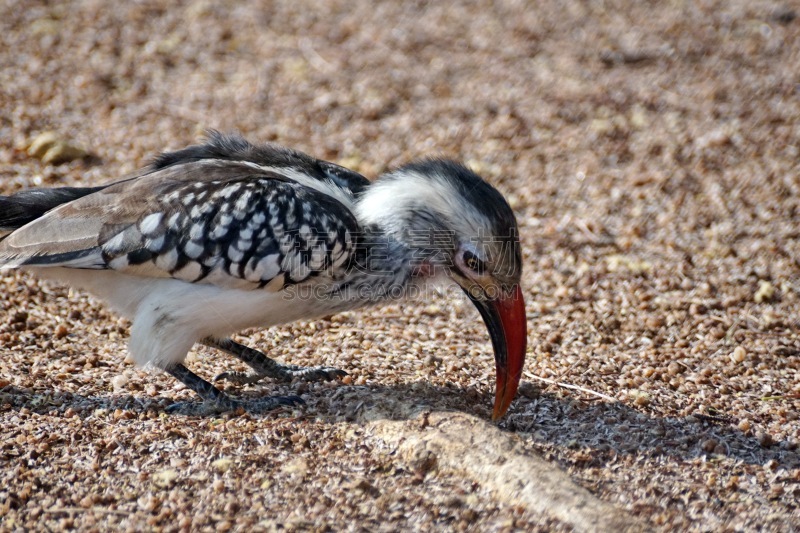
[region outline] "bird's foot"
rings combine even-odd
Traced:
[[[256,414],[266,413],[282,406],[293,406],[306,404],[299,396],[270,396],[247,401],[231,399],[227,397],[199,402],[179,402],[169,406],[164,410],[169,414],[181,414],[189,416],[212,416],[242,410],[249,413]]]
[[[212,382],[216,382],[224,380],[238,385],[253,384],[258,382],[268,376],[255,372],[247,372],[227,371],[216,375],[212,380]]]
[[[296,365],[284,365],[286,372],[284,379],[286,381],[291,381],[295,379],[312,382],[317,381],[331,381],[336,379],[340,379],[348,375],[345,371],[332,367],[304,367]]]
[[[224,372],[219,374],[212,379],[215,382],[223,380],[236,384],[252,384],[257,382],[266,377],[275,377],[278,381],[290,382],[296,379],[312,382],[315,381],[330,381],[341,378],[347,375],[345,371],[331,367],[305,367],[294,365],[281,365],[280,372],[275,372],[274,368],[269,374],[256,372]]]
[[[239,384],[250,384],[258,382],[264,377],[269,377],[284,382],[290,382],[297,378],[306,381],[329,381],[346,376],[347,372],[331,367],[305,367],[294,365],[282,364],[268,357],[263,353],[227,338],[220,339],[209,337],[203,340],[203,344],[222,350],[235,356],[253,369],[252,373],[236,372],[225,372],[216,376],[213,381],[225,380]]]

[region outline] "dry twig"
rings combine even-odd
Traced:
[[[593,390],[578,386],[560,382],[537,376],[529,372],[524,372],[523,375],[529,378],[538,380],[553,385],[573,390],[577,390],[588,394],[593,395],[610,402],[616,402],[617,399]]]

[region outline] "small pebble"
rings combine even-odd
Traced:
[[[561,342],[562,340],[562,335],[560,331],[551,331],[546,337],[547,342],[551,343],[552,344],[557,344]]]
[[[684,370],[683,366],[675,362],[671,362],[668,366],[667,370],[668,372],[671,376],[675,376],[679,374]]]
[[[160,471],[153,474],[152,479],[153,483],[160,487],[164,488],[169,487],[179,478],[179,472],[173,469],[166,469]]]
[[[689,311],[691,315],[696,315],[694,316],[706,314],[707,310],[706,306],[696,303],[692,303],[690,306]]]
[[[754,295],[754,301],[757,303],[761,303],[771,301],[775,294],[775,288],[769,281],[763,280],[759,280],[759,286]]]
[[[702,442],[701,447],[705,452],[710,453],[714,452],[719,443],[713,438],[709,438]]]
[[[438,357],[431,355],[429,355],[424,359],[423,364],[426,366],[433,367],[431,366],[436,366],[442,362],[442,359]]]
[[[637,395],[634,401],[635,405],[640,406],[640,407],[649,405],[650,401],[650,399],[648,395],[644,393],[639,393],[641,394]]]
[[[735,363],[738,364],[742,363],[745,359],[747,353],[745,349],[741,346],[737,346],[733,351],[730,356],[731,360]]]
[[[115,392],[119,392],[119,391],[124,389],[127,384],[129,380],[127,376],[123,374],[120,374],[112,377],[110,381]]]
[[[762,433],[758,435],[759,445],[764,448],[768,448],[774,445],[775,441],[771,435],[767,433]]]
[[[56,339],[61,339],[65,337],[69,334],[69,330],[64,324],[60,324],[55,328],[54,335]]]
[[[94,506],[94,498],[90,496],[86,496],[80,500],[78,504],[80,507],[85,508],[90,508],[93,504]]]
[[[211,466],[218,471],[223,472],[227,471],[233,466],[234,460],[227,458],[221,458],[211,462]]]
[[[657,329],[661,328],[664,324],[664,318],[660,316],[650,316],[646,321],[646,326],[650,329]]]
[[[138,499],[137,502],[138,506],[143,510],[147,512],[152,512],[155,510],[159,503],[158,499],[151,494],[146,494]]]

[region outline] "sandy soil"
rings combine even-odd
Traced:
[[[243,132],[249,139],[281,142],[372,175],[423,154],[444,154],[465,160],[506,193],[517,213],[523,238],[530,336],[526,383],[500,428],[522,448],[559,466],[591,494],[659,530],[788,530],[800,524],[799,317],[800,79],[800,4],[756,1],[654,2],[347,2],[161,1],[53,3],[5,0],[0,7],[0,193],[28,187],[103,183],[145,165],[152,153],[193,143],[206,128]],[[407,462],[369,428],[366,413],[379,404],[392,419],[395,405],[461,412],[488,419],[493,391],[491,347],[483,326],[467,301],[447,297],[244,334],[242,339],[292,363],[337,366],[351,373],[345,384],[252,385],[241,394],[302,393],[308,406],[260,417],[190,418],[163,414],[164,405],[192,395],[167,376],[152,375],[124,361],[128,324],[85,295],[12,273],[0,278],[0,522],[2,530],[52,529],[335,530],[567,530],[555,517],[516,504],[457,472]],[[43,131],[55,131],[93,156],[54,166],[28,155],[26,148]],[[190,365],[206,376],[237,367],[230,359],[198,348]]]

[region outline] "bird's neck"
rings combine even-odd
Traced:
[[[364,231],[357,239],[357,246],[344,278],[334,283],[326,297],[331,311],[341,311],[354,309],[384,302],[408,299],[418,299],[424,297],[431,274],[425,267],[425,262],[420,260],[419,252],[376,226],[367,226]]]
[[[349,268],[348,284],[357,292],[360,300],[377,301],[405,298],[407,290],[414,277],[414,251],[378,226],[368,226],[359,238],[355,254]]]
[[[354,212],[363,231],[357,238],[357,247],[346,276],[334,285],[333,294],[340,298],[342,308],[352,308],[390,300],[423,297],[430,285],[444,270],[435,266],[444,262],[440,251],[447,248],[452,237],[441,225],[441,219],[422,198],[437,198],[436,194],[430,193],[428,183],[423,181],[415,187],[400,180],[379,180],[368,188],[358,199]]]

